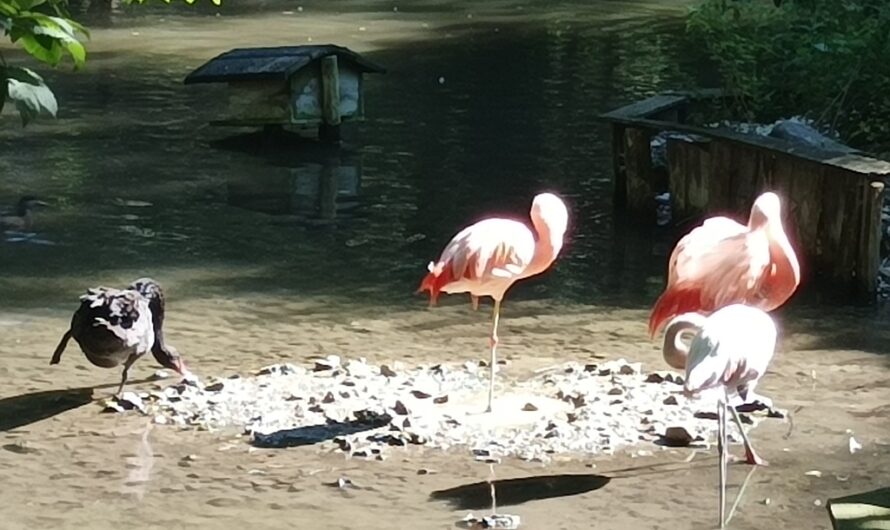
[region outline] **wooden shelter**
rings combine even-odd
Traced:
[[[801,259],[805,276],[816,276],[864,301],[873,301],[876,295],[881,241],[881,216],[884,194],[884,179],[890,176],[890,163],[853,152],[831,151],[775,138],[691,125],[684,123],[696,94],[675,92],[658,95],[604,114],[601,118],[612,126],[614,202],[617,208],[643,220],[654,220],[656,188],[650,142],[657,133],[668,131],[678,133],[676,138],[667,138],[668,184],[674,218],[724,214],[744,221],[756,196],[765,191],[776,191],[785,199],[786,230]]]
[[[192,72],[184,79],[185,84],[208,83],[228,83],[228,101],[219,119],[210,122],[215,125],[254,126],[318,126],[320,137],[328,139],[339,139],[339,127],[342,121],[361,120],[364,116],[363,74],[368,73],[384,73],[385,69],[344,47],[327,44],[315,45],[235,49],[217,56]]]

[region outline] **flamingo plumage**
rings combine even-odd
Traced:
[[[780,197],[772,192],[766,192],[758,197],[753,204],[747,226],[725,217],[709,218],[679,241],[670,258],[667,287],[653,307],[649,321],[649,333],[652,338],[672,317],[689,312],[696,312],[706,315],[730,304],[742,303],[767,311],[772,311],[786,302],[796,290],[800,282],[800,265],[783,227],[781,214],[782,208]]]
[[[777,331],[774,321],[764,310],[741,304],[731,304],[720,309],[705,318],[700,315],[691,316],[687,314],[676,317],[668,327],[677,329],[683,325],[694,326],[698,329],[687,348],[682,347],[680,340],[675,340],[666,332],[665,357],[673,367],[685,358],[685,371],[684,394],[691,396],[716,391],[718,395],[718,411],[719,495],[720,527],[724,527],[725,515],[726,464],[727,453],[726,422],[726,409],[731,412],[743,439],[747,463],[754,465],[768,464],[757,455],[746,434],[735,407],[729,405],[733,398],[746,399],[766,372],[775,352]],[[668,346],[668,340],[674,341],[674,345]]]
[[[422,280],[418,292],[429,291],[430,306],[434,306],[441,292],[450,293],[470,293],[474,309],[478,306],[478,297],[489,296],[494,302],[490,340],[490,374],[487,413],[492,411],[500,306],[506,292],[516,281],[536,275],[548,269],[561,250],[568,222],[568,211],[563,201],[553,193],[542,193],[533,199],[530,215],[534,232],[525,224],[516,220],[501,218],[487,218],[463,229],[448,243],[437,261],[428,263],[428,273]]]

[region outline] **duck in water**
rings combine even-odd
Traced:
[[[30,230],[33,223],[33,210],[39,206],[49,206],[48,204],[34,196],[27,195],[21,197],[14,208],[0,212],[0,230],[18,231],[20,232]]]
[[[126,382],[130,366],[143,355],[150,352],[161,366],[174,370],[186,377],[189,373],[177,350],[165,342],[163,332],[165,309],[164,293],[159,284],[149,278],[142,278],[135,281],[125,290],[102,287],[92,288],[80,297],[81,304],[72,317],[70,328],[63,336],[52,357],[50,364],[58,364],[70,338],[74,338],[90,362],[98,367],[111,368],[123,363],[123,369],[117,395],[121,393]]]

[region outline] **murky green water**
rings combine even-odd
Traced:
[[[214,143],[239,130],[207,127],[227,97],[223,86],[183,86],[182,77],[206,58],[233,47],[250,45],[257,24],[247,24],[244,32],[213,31],[213,18],[177,8],[175,17],[157,8],[135,20],[150,26],[133,29],[134,19],[120,14],[109,30],[97,30],[91,67],[80,75],[53,71],[49,77],[62,106],[60,118],[19,132],[11,115],[2,136],[0,196],[10,201],[25,191],[50,198],[58,207],[40,213],[36,231],[59,246],[5,245],[0,297],[5,303],[38,307],[58,303],[86,285],[142,271],[160,278],[182,278],[181,294],[264,290],[339,297],[347,304],[408,304],[425,265],[458,229],[486,214],[526,215],[533,194],[552,189],[571,202],[572,222],[564,253],[552,275],[518,287],[512,296],[642,305],[657,293],[664,249],[615,225],[612,218],[607,128],[597,122],[598,114],[634,98],[668,88],[687,86],[698,74],[681,41],[676,18],[646,14],[646,6],[603,2],[545,8],[531,5],[495,20],[486,19],[484,6],[454,5],[450,9],[468,14],[425,32],[435,36],[387,41],[385,16],[417,17],[435,5],[405,6],[398,13],[363,13],[357,4],[343,8],[347,16],[377,20],[376,41],[367,56],[388,68],[388,74],[366,76],[367,121],[346,126],[344,147],[333,150],[310,144],[240,150]],[[254,11],[237,7],[222,23],[238,27],[238,16],[295,8],[289,3],[259,3]],[[213,35],[199,43],[208,53],[193,52],[189,24]],[[152,32],[153,26],[173,32],[184,55],[168,54],[169,34]],[[132,52],[116,51],[119,42],[144,37],[145,44]],[[295,17],[280,15],[264,23],[281,32]],[[163,40],[164,55],[152,53],[155,40]],[[331,9],[307,5],[303,14]],[[211,279],[202,279],[208,269],[221,271]],[[505,5],[493,6],[490,12],[512,11]],[[303,42],[299,29],[288,42]],[[423,18],[435,25],[436,13]]]

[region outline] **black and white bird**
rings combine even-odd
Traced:
[[[63,336],[52,357],[50,364],[58,364],[70,338],[74,338],[90,362],[98,367],[111,368],[123,363],[121,382],[117,392],[119,396],[128,377],[128,370],[137,359],[150,351],[160,365],[173,370],[185,376],[189,373],[177,350],[165,343],[163,329],[165,310],[165,300],[163,291],[158,283],[149,278],[142,278],[135,281],[124,290],[102,287],[91,288],[80,298],[81,304],[72,317],[70,328]]]

